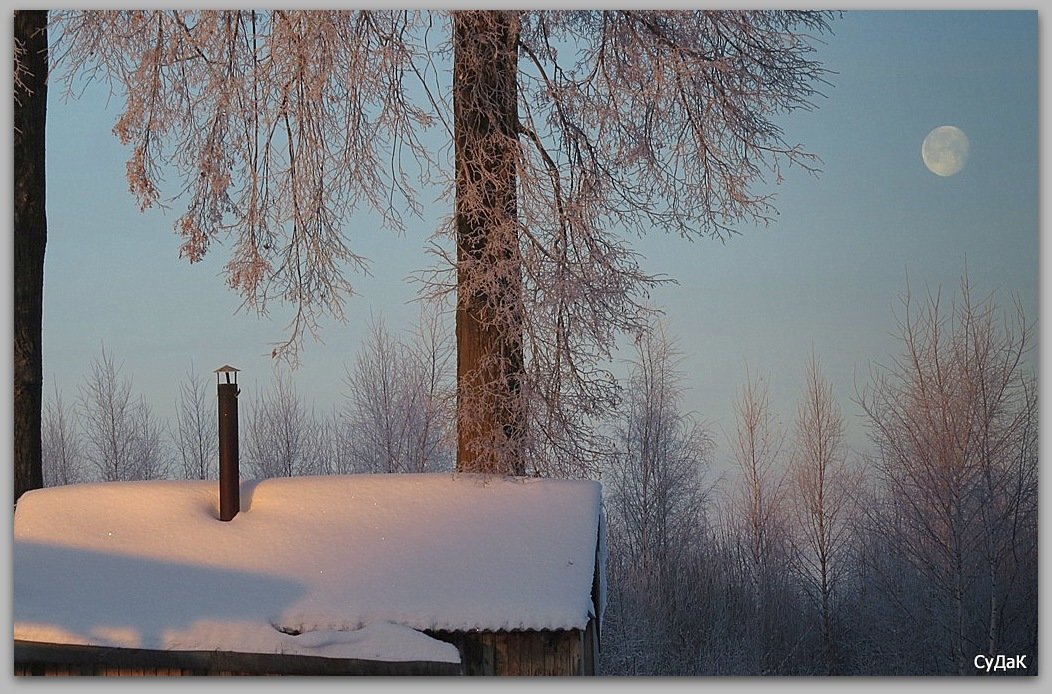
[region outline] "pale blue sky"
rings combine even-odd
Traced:
[[[851,396],[874,360],[887,361],[893,351],[894,310],[908,274],[916,292],[935,285],[953,292],[966,261],[974,287],[981,293],[996,291],[1004,304],[1017,291],[1032,321],[1038,318],[1038,29],[1036,12],[879,12],[848,12],[836,21],[817,56],[832,73],[814,112],[800,112],[785,120],[787,135],[824,159],[818,178],[792,170],[778,190],[779,219],[767,229],[746,228],[725,244],[709,240],[689,242],[658,232],[636,243],[650,271],[670,274],[680,282],[653,294],[684,353],[688,406],[715,427],[722,461],[728,452],[722,431],[733,428],[731,402],[745,378],[745,367],[769,380],[773,406],[788,424],[801,393],[804,368],[813,346],[844,408],[853,446],[865,443]],[[172,417],[180,380],[191,364],[202,373],[228,362],[242,369],[242,389],[248,395],[270,383],[270,344],[285,337],[285,313],[276,308],[270,321],[235,312],[240,302],[219,276],[228,250],[215,245],[206,261],[193,267],[178,259],[178,240],[171,226],[180,209],[140,213],[123,177],[127,153],[110,132],[120,105],[106,106],[102,87],[94,87],[77,101],[60,102],[53,91],[48,116],[48,243],[45,274],[44,347],[45,395],[57,386],[70,401],[103,343],[162,417]],[[359,250],[372,260],[373,276],[357,278],[360,294],[348,304],[348,323],[325,323],[322,343],[306,342],[295,381],[324,411],[341,397],[344,369],[353,359],[371,312],[397,326],[415,315],[412,286],[404,278],[432,263],[422,248],[444,209],[434,207],[402,237],[376,228],[368,216],[348,220]],[[931,128],[958,125],[970,138],[971,154],[964,171],[947,179],[930,173],[921,160],[921,143]]]

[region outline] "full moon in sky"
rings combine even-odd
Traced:
[[[928,169],[937,175],[945,177],[951,176],[962,170],[966,163],[969,151],[969,142],[964,132],[955,126],[944,125],[933,129],[925,138],[922,145],[922,158]]]

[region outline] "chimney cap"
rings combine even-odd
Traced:
[[[237,384],[237,374],[240,370],[230,365],[225,365],[213,371],[217,374],[217,385],[223,378],[223,374],[225,374],[225,381],[227,384],[231,384],[231,374],[233,374],[233,384]]]

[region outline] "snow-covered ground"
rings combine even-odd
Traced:
[[[327,657],[458,662],[456,648],[419,632],[426,629],[485,630],[582,628],[600,606],[592,606],[591,591],[601,499],[600,484],[591,481],[529,479],[443,473],[282,478],[241,482],[241,513],[229,522],[218,521],[218,483],[213,481],[163,481],[84,484],[30,491],[19,499],[14,519],[13,616],[15,640],[173,650],[217,650],[264,653],[298,653]]]

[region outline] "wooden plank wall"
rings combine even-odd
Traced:
[[[584,655],[585,635],[581,630],[495,632],[491,631],[467,632],[435,632],[428,635],[453,643],[460,650],[464,675],[549,676],[566,676],[594,674],[594,669],[588,670]]]
[[[115,676],[126,677],[130,676],[155,677],[182,676],[233,675],[248,675],[254,673],[244,673],[224,672],[212,673],[203,669],[154,667],[154,668],[116,667],[86,664],[41,663],[14,663],[14,676]]]
[[[106,666],[102,665],[53,663],[15,663],[13,675],[18,676],[46,676],[50,677],[75,676],[147,677],[198,676],[260,676],[303,675],[351,675],[384,676],[419,675],[428,676],[458,674],[445,671],[429,671],[417,668],[409,671],[401,671],[396,664],[389,668],[377,668],[362,672],[351,671],[343,672],[308,672],[304,671],[285,673],[280,672],[214,671],[198,668],[184,668],[148,667],[143,668]]]
[[[451,675],[562,676],[593,675],[596,671],[597,640],[593,620],[585,630],[493,632],[434,632],[428,634],[455,645],[461,653],[462,664],[430,663],[387,663],[367,661],[342,661],[305,656],[221,653],[138,651],[127,649],[96,649],[88,647],[16,644],[14,675],[19,676],[47,675],[52,676],[238,676],[284,674],[299,675]]]
[[[390,676],[409,675],[460,675],[461,669],[458,663],[414,661],[405,662],[341,659],[283,654],[262,654],[210,651],[164,651],[97,647],[16,641],[14,651],[14,676],[181,676],[340,675]]]

